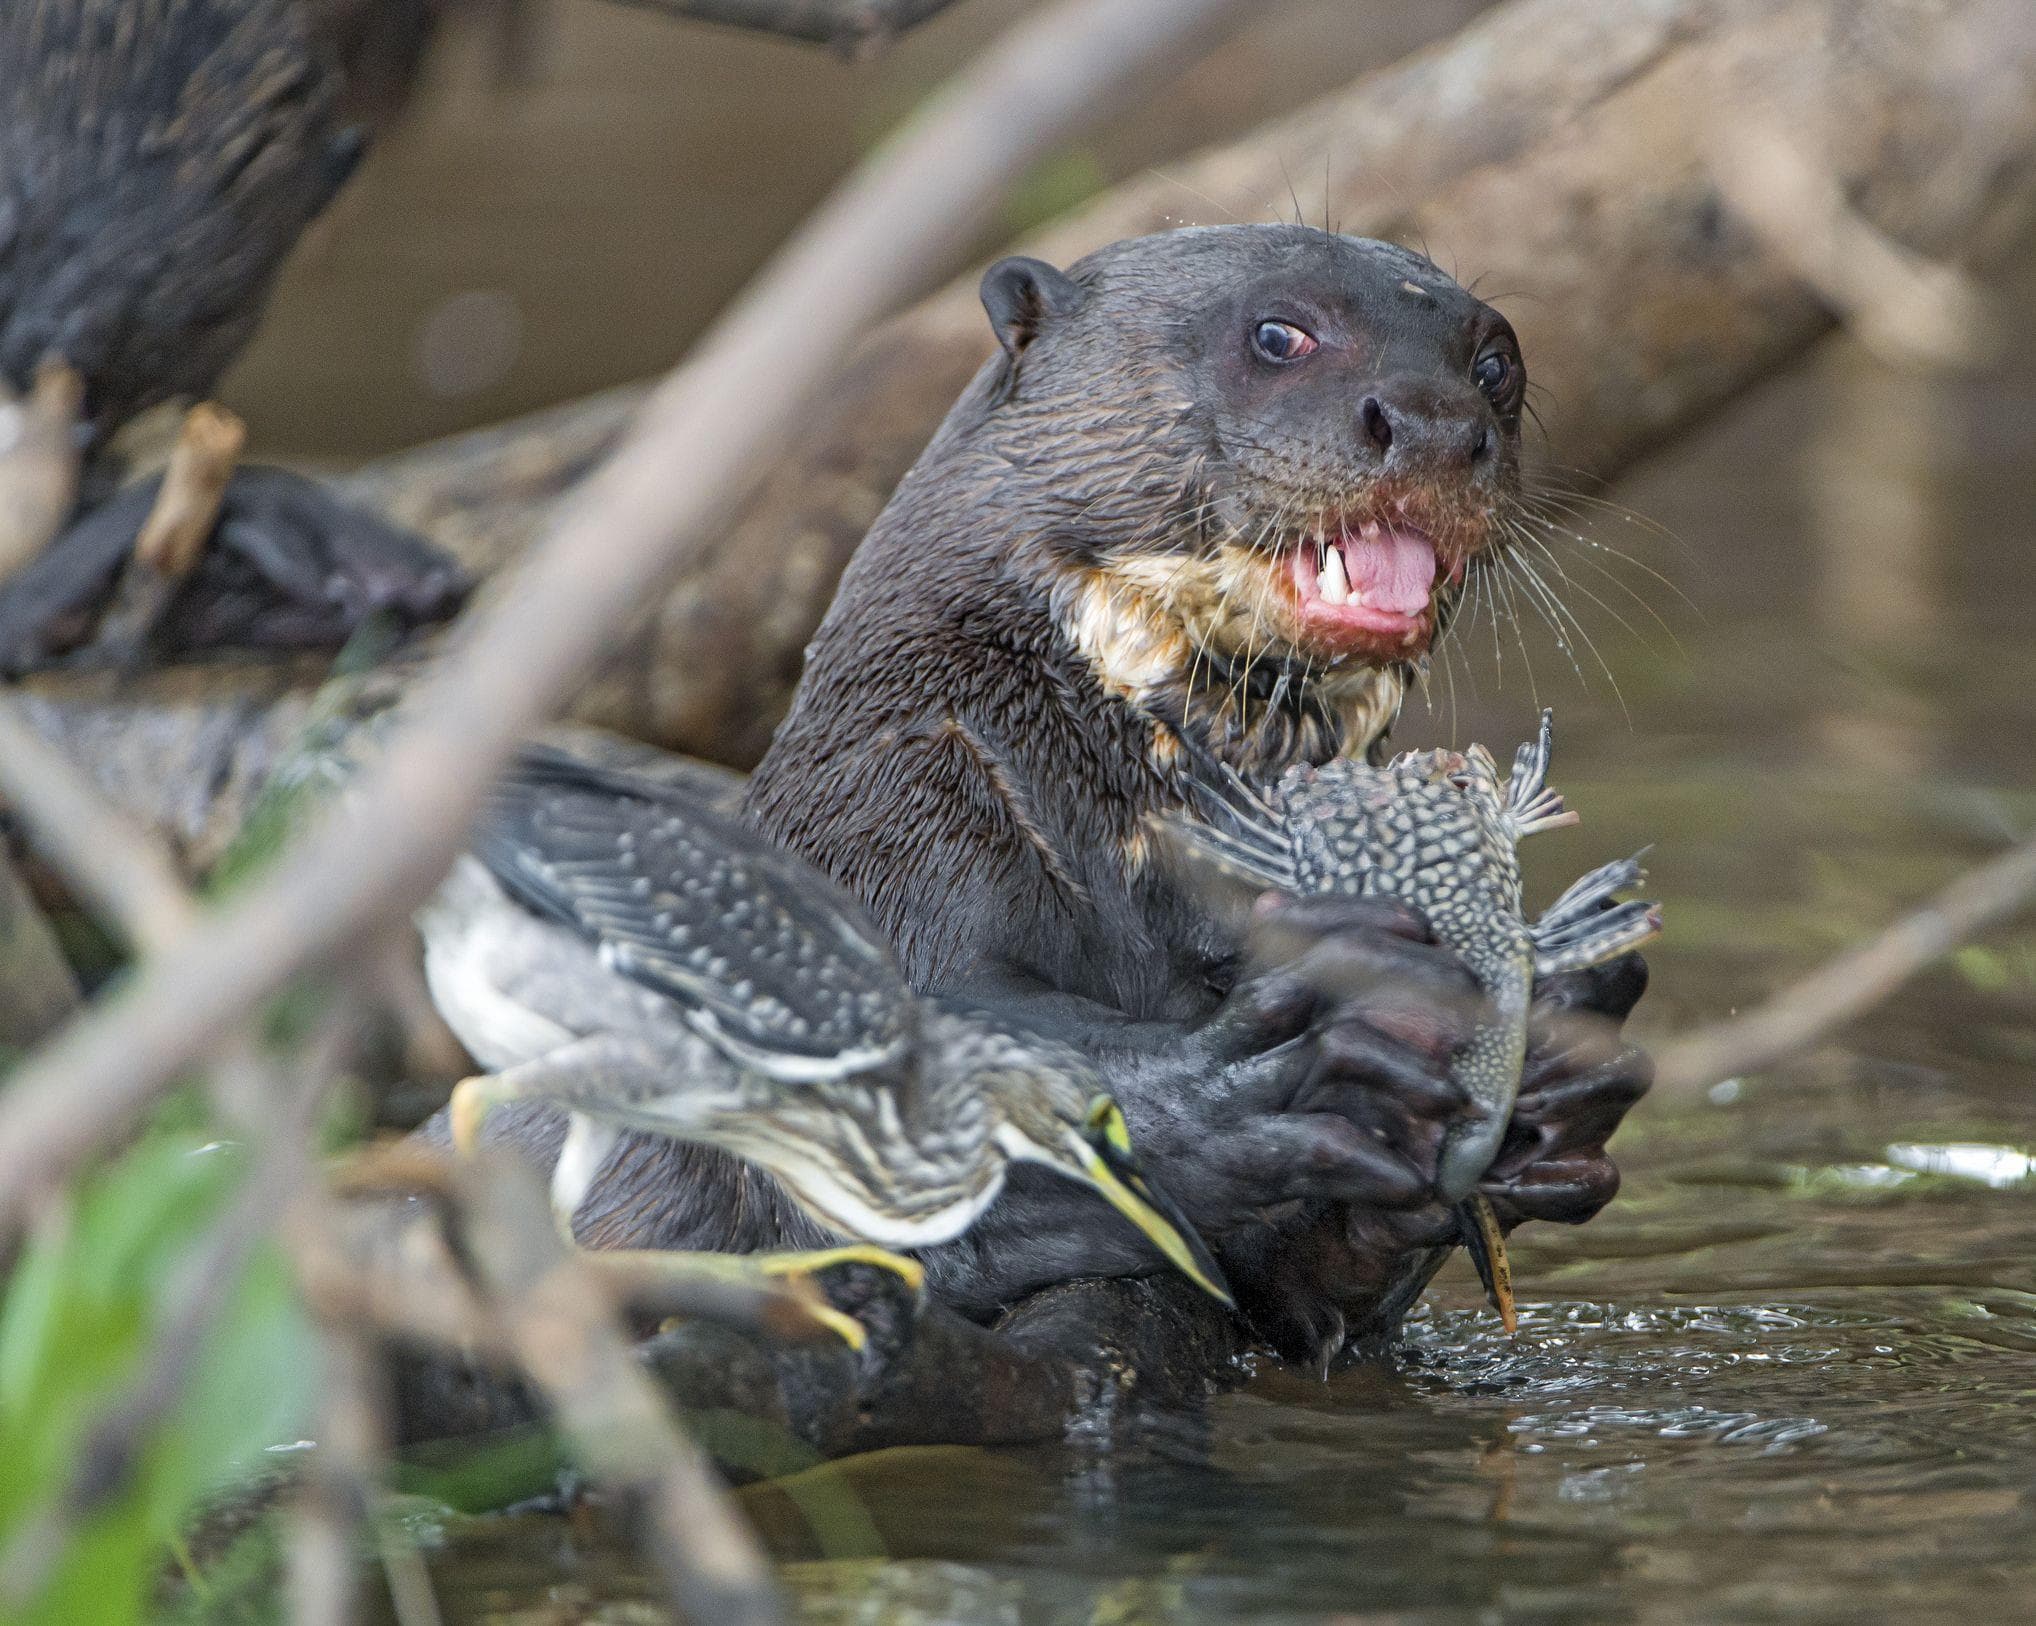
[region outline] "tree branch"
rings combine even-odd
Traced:
[[[1806,1049],[1892,994],[1896,989],[1969,938],[2020,911],[2036,896],[2036,836],[2031,836],[1956,880],[1925,904],[1868,941],[1846,951],[1744,1016],[1703,1027],[1670,1043],[1657,1053],[1657,1083],[1672,1090],[1694,1088],[1769,1067]]]

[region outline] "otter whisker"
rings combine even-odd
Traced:
[[[1655,580],[1701,615],[1701,609],[1676,582],[1644,561],[1599,539],[1559,523],[1547,515],[1529,509],[1522,514],[1522,521],[1539,527],[1542,535],[1550,538],[1561,537],[1577,544],[1584,549],[1605,554],[1633,567]],[[1621,582],[1632,593],[1631,587]]]
[[[1500,578],[1496,568],[1502,561],[1501,556],[1493,555],[1491,561],[1493,568],[1478,573],[1478,591],[1480,600],[1486,608],[1490,618],[1497,680],[1502,690],[1503,684],[1503,653],[1500,635],[1499,611],[1496,599],[1496,585]]]
[[[1528,574],[1517,548],[1506,550],[1500,561],[1505,571],[1518,578],[1522,591],[1554,635],[1558,649],[1567,659],[1580,683],[1586,681],[1572,645],[1572,633],[1562,618],[1562,608],[1541,578]]]
[[[1520,538],[1522,546],[1531,548],[1546,558],[1570,588],[1586,597],[1619,624],[1627,633],[1644,646],[1649,642],[1632,623],[1585,584],[1571,575],[1560,559],[1542,538],[1524,535]],[[1679,655],[1687,655],[1673,629],[1643,597],[1610,571],[1590,560],[1584,558],[1580,563],[1589,564],[1609,581],[1628,593],[1662,628]]]
[[[1496,579],[1506,598],[1514,637],[1529,684],[1530,701],[1538,711],[1542,703],[1538,690],[1538,680],[1531,658],[1531,651],[1510,579],[1502,571]]]
[[[1528,677],[1531,701],[1538,707],[1540,703],[1537,680],[1532,665],[1529,647],[1525,636],[1517,598],[1514,593],[1512,578],[1504,567],[1493,573],[1494,595],[1503,595],[1506,603],[1508,624],[1511,629]],[[1502,567],[1510,563],[1510,558],[1501,557]],[[1495,621],[1495,643],[1497,636],[1497,629]]]
[[[1265,601],[1273,583],[1273,570],[1263,569],[1258,572],[1258,587],[1250,606],[1250,623],[1247,630],[1244,668],[1232,689],[1232,696],[1238,708],[1241,732],[1249,734],[1249,682],[1259,657],[1258,637],[1264,623]],[[1261,531],[1255,545],[1262,549],[1285,523],[1287,512],[1284,507]]]
[[[1630,726],[1631,714],[1613,672],[1598,646],[1573,610],[1556,594],[1523,552],[1516,550],[1509,555],[1512,566],[1539,588],[1553,608],[1566,619],[1576,638],[1582,642],[1605,676]],[[1567,647],[1567,635],[1559,637],[1559,647]]]

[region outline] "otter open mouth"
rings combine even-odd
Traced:
[[[1287,567],[1301,642],[1332,657],[1365,656],[1376,660],[1403,659],[1423,651],[1433,637],[1435,588],[1440,569],[1435,541],[1423,530],[1403,520],[1368,520],[1303,537],[1289,551]],[[1461,573],[1459,565],[1449,572],[1452,581]]]

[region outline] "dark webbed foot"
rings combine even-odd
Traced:
[[[37,561],[0,588],[0,675],[12,676],[51,665],[122,665],[216,649],[271,651],[338,649],[370,615],[387,615],[404,629],[438,622],[457,612],[470,586],[461,567],[437,549],[303,475],[249,465],[238,470],[225,492],[219,519],[192,570],[166,601],[152,625],[115,636],[103,620],[161,484],[159,476],[131,483],[77,517]]]

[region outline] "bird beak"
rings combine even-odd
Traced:
[[[1203,1290],[1233,1310],[1236,1305],[1220,1266],[1189,1220],[1172,1201],[1149,1182],[1138,1165],[1120,1109],[1106,1097],[1099,1097],[1074,1145],[1088,1182],[1147,1236],[1169,1260]]]

